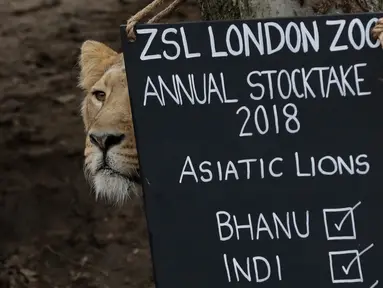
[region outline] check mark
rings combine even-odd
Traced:
[[[353,263],[362,255],[369,250],[375,245],[373,244],[372,244],[369,246],[352,259],[352,260],[347,267],[346,269],[343,265],[342,268],[342,269],[347,276],[348,274],[349,273]]]
[[[379,283],[378,279],[370,288],[375,288]]]
[[[353,211],[355,209],[362,203],[360,202],[358,202],[353,208],[349,210],[343,218],[342,221],[338,224],[340,225],[334,224],[337,230],[340,231],[343,225],[347,218]]]

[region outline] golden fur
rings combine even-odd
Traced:
[[[94,41],[87,41],[82,44],[79,62],[80,68],[79,86],[85,91],[86,95],[82,105],[82,116],[86,133],[86,139],[84,155],[85,159],[84,167],[85,173],[96,194],[115,203],[122,202],[130,195],[140,190],[139,177],[139,169],[131,111],[124,64],[123,55],[119,54],[100,42]],[[98,143],[103,141],[105,135],[123,135],[122,141],[114,144],[106,151]],[[100,136],[92,139],[92,135]],[[94,139],[102,139],[98,142]]]
[[[85,161],[84,165],[85,173],[97,196],[101,196],[116,203],[122,202],[133,193],[140,191],[141,187],[139,180],[139,168],[130,105],[123,56],[98,41],[87,41],[82,44],[79,62],[81,70],[79,80],[79,85],[86,93],[82,108],[82,115],[86,133]],[[96,135],[125,135],[121,142],[116,143],[105,153],[97,145],[97,141],[91,141],[90,137],[92,133]],[[383,32],[383,18],[381,18],[372,30],[373,37],[378,38]],[[102,92],[104,96],[98,97],[98,92]]]
[[[380,39],[381,36],[383,32],[383,18],[378,19],[378,22],[377,22],[372,30],[372,36],[377,39],[378,38],[379,38],[381,42],[382,40],[383,39]],[[383,46],[383,42],[380,43],[382,44],[382,48]]]

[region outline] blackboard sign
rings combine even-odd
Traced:
[[[156,283],[157,288],[294,287],[322,288],[327,287],[378,287],[382,285],[383,260],[383,84],[380,79],[383,69],[383,53],[378,42],[370,37],[370,31],[381,14],[357,14],[299,18],[286,18],[240,21],[222,21],[136,26],[137,41],[129,43],[125,33],[125,26],[121,27],[123,48],[138,147]]]

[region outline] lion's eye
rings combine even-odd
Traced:
[[[93,91],[92,94],[98,101],[103,102],[105,99],[105,93],[103,91],[95,90],[97,91]]]

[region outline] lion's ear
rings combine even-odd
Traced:
[[[85,90],[89,90],[102,76],[105,72],[114,62],[115,58],[118,53],[113,50],[104,44],[100,42],[91,40],[87,40],[82,44],[81,49],[79,60],[80,72],[79,86]]]

